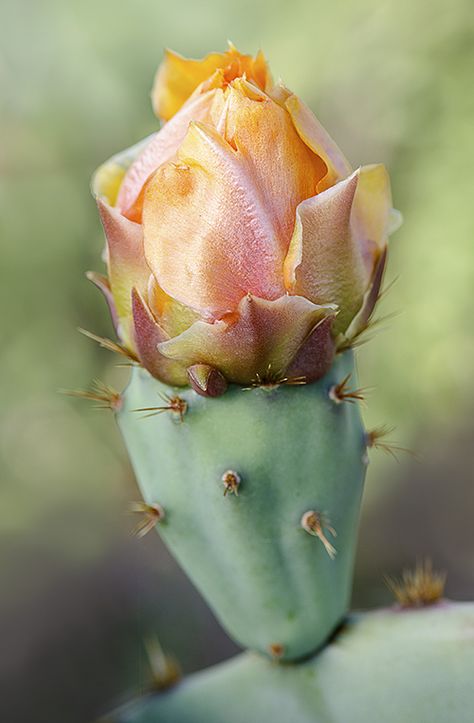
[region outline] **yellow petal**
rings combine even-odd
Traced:
[[[219,370],[228,381],[243,384],[260,381],[277,381],[283,378],[287,369],[305,341],[318,324],[334,314],[334,308],[314,305],[306,299],[296,296],[284,296],[273,301],[264,300],[248,294],[242,299],[236,312],[230,318],[210,323],[198,321],[182,334],[158,345],[160,353],[188,367],[198,363],[207,364]],[[323,334],[329,343],[331,354],[333,347],[328,334]],[[325,349],[320,352],[327,362],[328,356]]]
[[[94,197],[104,199],[109,205],[114,206],[116,202],[117,197],[121,184],[128,169],[150,141],[151,137],[147,137],[131,147],[114,155],[100,166],[95,172],[92,178],[91,185],[91,190]]]
[[[336,144],[308,107],[295,95],[291,95],[284,103],[292,119],[298,134],[311,150],[323,159],[328,168],[327,175],[323,180],[318,190],[324,190],[351,173],[351,166]]]
[[[211,53],[199,60],[188,59],[170,50],[166,50],[164,60],[157,71],[152,92],[152,101],[155,114],[164,120],[168,120],[177,112],[198,86],[212,76],[218,68],[222,70],[222,83],[224,84],[244,74],[263,89],[271,80],[264,56],[260,51],[255,58],[239,53],[234,46],[230,45],[229,50],[223,53]]]
[[[145,196],[143,219],[146,258],[159,284],[166,293],[210,318],[217,318],[235,309],[241,298],[249,292],[264,298],[273,299],[284,294],[282,274],[284,254],[279,242],[271,210],[249,171],[247,163],[212,127],[193,123],[178,154],[179,163],[162,166],[149,182]]]
[[[373,267],[374,260],[378,255],[380,250],[385,244],[390,228],[392,216],[392,201],[389,176],[384,166],[380,164],[361,167],[359,175],[359,179],[353,205],[351,220],[352,229],[362,246],[365,260],[369,273]]]

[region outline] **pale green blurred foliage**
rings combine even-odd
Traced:
[[[366,411],[367,423],[396,425],[394,436],[404,445],[432,447],[467,424],[472,412],[474,245],[474,218],[472,201],[474,18],[471,0],[336,0],[329,2],[294,0],[217,2],[129,0],[119,3],[108,0],[8,0],[2,5],[0,29],[0,189],[2,361],[0,428],[2,475],[0,518],[4,540],[34,549],[39,546],[47,556],[85,565],[106,555],[129,524],[125,503],[136,496],[120,439],[110,418],[56,392],[59,387],[87,387],[94,376],[121,385],[127,372],[113,366],[115,359],[75,332],[77,325],[109,336],[112,332],[103,300],[82,276],[85,269],[101,269],[102,232],[88,186],[91,173],[105,158],[157,129],[149,101],[151,82],[165,45],[193,57],[224,47],[227,37],[247,53],[263,47],[275,75],[306,100],[355,165],[385,161],[392,177],[394,203],[403,213],[405,224],[392,240],[387,281],[399,277],[377,313],[402,312],[358,354],[362,384],[376,387]],[[380,499],[405,471],[380,454],[371,470],[366,503]],[[8,600],[20,594],[35,595],[26,577],[18,584],[18,571],[11,556],[0,582]]]

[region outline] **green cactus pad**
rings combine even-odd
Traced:
[[[129,706],[112,719],[116,723],[258,723],[268,721],[275,723],[450,723],[471,723],[473,719],[474,639],[474,603],[441,603],[433,607],[410,611],[380,610],[351,619],[335,640],[316,657],[306,663],[282,665],[273,664],[258,655],[246,653],[230,661],[194,675],[167,693],[147,697]]]
[[[337,357],[329,373],[317,383],[299,386],[285,384],[244,389],[233,385],[219,398],[203,398],[191,389],[174,390],[152,378],[145,370],[136,367],[117,416],[145,502],[160,505],[165,517],[156,525],[163,539],[211,606],[230,635],[243,646],[289,661],[314,653],[343,620],[349,600],[360,503],[366,464],[365,436],[357,404],[332,399],[329,391],[351,373],[350,386],[356,385],[351,351]],[[155,407],[171,408],[147,412],[133,411]],[[306,516],[306,532],[302,525],[303,515],[312,512],[317,514]]]

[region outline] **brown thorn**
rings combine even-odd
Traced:
[[[383,324],[390,320],[399,316],[402,312],[393,312],[377,318],[370,317],[365,326],[354,336],[341,345],[337,350],[338,354],[343,352],[351,348],[357,348],[362,346],[369,342],[379,333],[386,330],[386,327],[382,327]]]
[[[307,385],[307,377],[303,375],[292,377],[283,377],[278,373],[273,375],[270,371],[265,375],[261,375],[256,373],[255,377],[251,382],[249,387],[243,387],[245,391],[261,387],[270,389],[277,388],[280,386],[292,386]]]
[[[324,532],[325,527],[334,538],[338,535],[335,530],[330,524],[329,520],[325,514],[313,510],[309,510],[303,514],[300,523],[301,526],[307,533],[316,537],[321,541],[328,555],[332,560],[336,557],[337,551],[327,538]]]
[[[365,403],[365,394],[369,391],[369,387],[354,389],[349,389],[349,382],[352,375],[348,373],[341,382],[330,387],[328,394],[331,400],[338,404],[343,402],[354,403],[358,401]]]
[[[400,274],[397,274],[391,281],[385,285],[383,289],[381,289],[377,297],[376,304],[382,300],[384,298],[391,292],[393,288],[398,282],[400,278]]]
[[[134,363],[139,363],[138,357],[130,350],[124,346],[110,339],[103,337],[97,335],[84,329],[79,327],[78,331],[88,338],[96,342],[103,348],[127,358]]]
[[[156,526],[160,522],[165,518],[165,511],[158,503],[149,504],[142,502],[132,502],[130,505],[130,511],[143,515],[142,519],[137,524],[133,531],[133,535],[138,538],[142,538]]]
[[[188,409],[188,403],[181,397],[177,396],[169,396],[159,393],[159,396],[167,403],[163,406],[137,408],[130,411],[136,412],[150,412],[147,414],[142,415],[142,418],[146,418],[160,414],[164,412],[170,412],[178,416],[180,422],[184,422],[184,416]]]
[[[59,392],[68,396],[85,399],[98,402],[97,409],[109,409],[113,411],[117,411],[121,408],[122,399],[121,394],[112,387],[97,379],[93,380],[93,381],[91,390],[74,390],[60,389]]]
[[[366,443],[368,448],[378,449],[383,451],[393,457],[399,463],[399,453],[405,453],[414,457],[416,456],[413,451],[385,438],[394,431],[395,427],[381,426],[366,433]]]
[[[434,572],[431,559],[426,559],[418,562],[413,570],[404,569],[401,578],[384,577],[384,581],[395,597],[398,603],[404,608],[428,606],[436,603],[443,597],[446,578],[445,572]]]

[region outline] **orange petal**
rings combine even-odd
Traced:
[[[144,367],[155,377],[168,384],[182,386],[188,383],[186,369],[178,363],[162,355],[157,348],[158,344],[168,339],[168,336],[156,321],[139,291],[133,287],[132,294],[132,302],[135,346],[140,360]]]
[[[222,80],[226,83],[244,74],[262,88],[266,87],[271,80],[267,65],[263,55],[260,51],[255,58],[239,53],[234,46],[230,45],[229,50],[223,53],[211,53],[199,60],[188,59],[170,50],[165,50],[165,57],[157,72],[152,93],[152,101],[155,114],[164,120],[169,120],[181,107],[200,84],[211,76],[219,69],[223,69]]]
[[[141,226],[130,221],[120,214],[118,210],[112,207],[99,198],[97,202],[107,241],[108,255],[108,274],[112,293],[114,298],[119,328],[119,335],[122,341],[127,345],[133,344],[133,337],[131,333],[131,287],[137,287],[142,293],[146,293],[150,271],[146,263],[143,248],[143,236]]]
[[[305,296],[317,304],[334,303],[339,307],[339,313],[334,326],[336,333],[344,331],[360,307],[369,281],[370,275],[365,266],[361,247],[352,232],[350,223],[352,206],[358,183],[359,175],[358,170],[347,179],[308,200],[301,203],[297,210],[295,229],[285,263],[285,280],[289,292]]]
[[[284,294],[282,271],[284,257],[274,224],[274,218],[244,160],[212,127],[193,123],[179,152],[177,164],[171,163],[161,167],[149,182],[145,196],[143,219],[146,258],[160,286],[171,296],[206,316],[217,318],[234,309],[242,297],[249,292],[264,298],[273,299]]]
[[[208,119],[216,91],[208,91],[189,100],[181,109],[160,131],[153,135],[144,149],[127,171],[119,190],[116,205],[122,213],[132,220],[140,223],[143,198],[139,198],[139,203],[135,204],[148,177],[161,165],[174,157],[188,130],[189,124],[192,120],[204,120]]]
[[[223,112],[217,128],[231,145],[238,150],[239,156],[245,163],[254,185],[271,214],[281,248],[286,254],[293,230],[296,208],[301,201],[316,194],[318,184],[326,174],[327,168],[324,162],[308,148],[298,135],[287,111],[254,85],[242,78],[230,83]]]
[[[308,107],[295,95],[291,95],[284,103],[294,123],[296,130],[301,138],[311,150],[322,158],[328,168],[327,175],[323,180],[318,190],[324,190],[351,173],[351,166],[336,144]]]
[[[316,325],[324,319],[335,314],[334,306],[316,306],[306,299],[296,296],[284,296],[272,302],[249,295],[245,296],[239,304],[238,311],[229,318],[210,323],[198,321],[182,334],[159,345],[160,352],[188,367],[197,364],[207,364],[219,370],[229,381],[243,384],[270,379],[277,381],[285,376],[285,371],[302,345]]]

